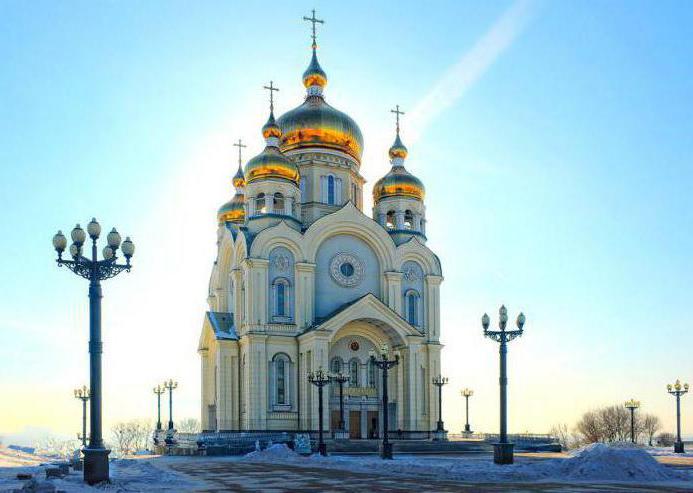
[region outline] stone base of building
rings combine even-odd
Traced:
[[[448,439],[448,434],[447,430],[435,430],[433,433],[433,440],[436,441],[447,441]]]
[[[337,440],[347,440],[350,438],[349,433],[349,431],[345,430],[335,430],[334,433],[334,439]]]
[[[494,463],[499,464],[512,464],[514,461],[514,443],[493,443],[494,453]]]

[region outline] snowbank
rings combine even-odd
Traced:
[[[276,460],[289,460],[297,458],[301,456],[289,448],[286,444],[278,443],[279,444],[274,444],[264,450],[254,451],[247,454],[244,457],[250,460],[255,460],[260,461],[267,460],[271,461]]]

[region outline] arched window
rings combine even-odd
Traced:
[[[375,372],[376,367],[374,363],[371,361],[369,361],[368,368],[368,383],[369,387],[374,388],[376,387],[376,370]]]
[[[327,180],[328,184],[328,204],[332,205],[335,204],[335,180],[334,176],[330,175],[329,175]]]
[[[265,214],[267,211],[266,206],[265,195],[264,193],[260,193],[256,198],[256,203],[255,201],[256,206],[255,208],[257,213],[260,214]]]
[[[338,357],[334,357],[331,363],[331,371],[336,374],[342,372],[342,362],[340,358]]]
[[[290,404],[289,380],[290,378],[290,359],[285,353],[277,353],[272,360],[272,376],[273,380],[272,384],[273,394],[273,406],[286,409]]]
[[[356,359],[352,359],[349,364],[349,372],[350,380],[349,385],[352,387],[359,387],[359,361]]]
[[[273,316],[279,318],[285,318],[287,319],[291,317],[290,306],[290,285],[288,280],[284,278],[277,278],[273,284],[273,298],[274,296],[273,305]]]
[[[273,206],[273,211],[274,213],[283,214],[285,213],[285,201],[284,196],[280,193],[275,193],[274,195]]]
[[[414,218],[413,214],[411,210],[407,210],[405,211],[404,222],[404,229],[413,229],[414,222]]]
[[[393,211],[388,211],[386,217],[386,225],[387,229],[394,229],[395,227],[395,212]]]
[[[406,297],[406,305],[407,321],[412,325],[417,326],[419,325],[418,314],[419,296],[416,291],[411,290],[407,292]]]

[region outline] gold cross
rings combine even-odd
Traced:
[[[391,112],[396,114],[396,129],[397,135],[399,135],[400,127],[400,115],[404,115],[406,113],[404,112],[399,110],[399,105],[396,105],[396,109],[392,110],[390,110]]]
[[[273,94],[275,91],[279,91],[279,88],[274,87],[273,85],[273,81],[270,81],[269,86],[263,86],[263,88],[269,90],[270,96],[270,107],[271,113],[273,110]]]
[[[238,158],[239,166],[241,166],[242,162],[242,148],[248,147],[247,146],[243,144],[241,139],[239,139],[238,142],[233,144],[233,146],[235,146],[239,148],[238,153]]]
[[[315,9],[312,9],[312,15],[310,18],[305,16],[304,15],[303,19],[312,23],[312,39],[313,41],[312,46],[314,50],[317,46],[316,41],[316,23],[324,24],[324,20],[317,19],[315,16]]]

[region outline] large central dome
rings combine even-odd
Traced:
[[[280,140],[280,150],[285,152],[297,149],[317,147],[341,151],[351,156],[360,164],[363,148],[363,138],[359,127],[351,117],[329,105],[322,96],[322,90],[327,82],[326,74],[320,67],[314,50],[310,65],[303,75],[303,81],[309,93],[304,103],[281,116],[277,122],[282,132],[282,136]]]

